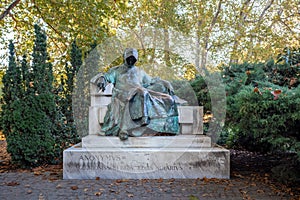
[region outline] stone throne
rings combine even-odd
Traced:
[[[64,151],[63,158],[63,179],[93,179],[97,178],[116,179],[141,179],[148,178],[152,179],[163,178],[167,179],[172,178],[224,178],[228,179],[230,175],[230,164],[229,151],[219,147],[213,147],[211,141],[210,137],[203,135],[203,107],[199,106],[178,106],[180,130],[180,134],[175,136],[152,136],[130,137],[125,142],[114,136],[106,136],[101,132],[101,128],[108,105],[111,101],[112,91],[113,86],[108,84],[104,92],[100,92],[96,85],[90,83],[91,100],[91,104],[89,108],[89,134],[82,138],[82,142]]]

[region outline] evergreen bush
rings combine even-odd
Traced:
[[[49,58],[47,52],[46,35],[42,29],[37,25],[34,26],[36,37],[32,57],[32,65],[29,67],[24,56],[20,67],[16,62],[13,43],[11,42],[9,48],[10,52],[9,57],[9,66],[3,78],[4,87],[2,100],[3,102],[1,116],[1,128],[7,140],[7,151],[11,154],[12,162],[18,164],[23,167],[31,167],[49,163],[55,163],[61,160],[62,151],[65,146],[65,140],[70,136],[70,129],[65,122],[65,118],[63,114],[56,103],[57,96],[53,93],[54,89],[53,84],[54,77],[53,76],[52,65],[48,62]]]
[[[273,59],[265,63],[260,63],[254,64],[246,63],[239,65],[234,65],[223,67],[222,72],[224,83],[226,84],[227,100],[227,108],[226,127],[228,140],[227,144],[253,150],[265,152],[274,151],[290,152],[297,153],[300,160],[300,88],[299,83],[300,69],[298,65],[280,61],[276,63]]]
[[[207,84],[202,76],[198,75],[197,75],[195,79],[191,80],[191,82],[190,83],[197,97],[198,102],[197,102],[199,106],[203,106],[204,110],[204,113],[208,112],[206,111],[211,111],[211,103],[210,94],[208,89]]]

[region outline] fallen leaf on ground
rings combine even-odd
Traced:
[[[34,171],[34,175],[38,176],[42,174],[41,173],[40,171]]]
[[[73,190],[77,190],[78,188],[78,186],[71,186],[72,191]]]
[[[243,178],[245,177],[240,174],[235,173],[234,176],[239,178]]]
[[[168,181],[173,182],[176,180],[173,178],[172,178]]]
[[[130,197],[134,197],[134,195],[133,194],[129,194],[126,196]]]
[[[224,191],[230,190],[230,187],[226,187],[225,186]]]
[[[246,195],[248,192],[240,189],[240,191],[239,189],[240,193],[243,193],[241,194]]]
[[[99,196],[103,193],[100,192],[95,192],[95,196]]]
[[[118,179],[117,178],[116,183],[128,182],[128,180],[126,179]]]
[[[13,182],[9,182],[5,184],[8,186],[15,186],[20,185],[20,183],[12,181]]]
[[[204,177],[203,180],[204,182],[208,182],[210,180],[208,178]]]
[[[161,178],[157,180],[158,183],[162,183],[163,181],[163,179]]]
[[[55,181],[59,179],[56,177],[51,177],[50,176],[49,181]]]
[[[147,179],[142,179],[141,181],[144,183],[150,181]]]

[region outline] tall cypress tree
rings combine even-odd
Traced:
[[[72,67],[70,71],[71,71],[71,74],[73,78],[74,78],[74,77],[77,73],[82,64],[82,53],[81,49],[77,46],[76,41],[75,39],[72,43],[71,54],[71,63]],[[73,84],[69,84],[73,86],[71,87],[74,87]]]
[[[1,117],[1,129],[2,129],[5,136],[8,137],[11,132],[12,132],[14,123],[13,118],[12,112],[14,109],[12,104],[19,98],[18,93],[19,93],[17,84],[19,84],[19,77],[18,69],[15,57],[15,50],[14,45],[12,41],[10,41],[9,46],[9,64],[7,69],[3,77],[3,93],[1,101],[2,101],[2,105],[1,110],[2,108]]]
[[[26,55],[23,55],[21,63],[21,80],[24,93],[24,95],[28,94],[30,92],[31,84],[30,76],[28,75],[30,75],[27,61],[26,59],[27,59]]]
[[[33,59],[32,66],[34,77],[33,76],[34,87],[38,95],[39,94],[47,94],[52,93],[53,87],[52,85],[53,81],[53,74],[52,65],[49,61],[48,63],[49,57],[47,51],[47,37],[44,31],[38,25],[34,25],[34,26],[36,37],[34,44],[32,57]]]
[[[4,76],[3,77],[3,82],[4,86],[3,91],[3,99],[6,104],[7,104],[19,98],[20,98],[22,92],[21,82],[21,74],[20,67],[17,65],[15,57],[15,50],[14,45],[12,41],[10,41],[9,48],[9,65],[7,70]]]
[[[71,58],[71,66],[67,65],[66,66],[66,71],[67,79],[65,85],[66,83],[66,88],[65,92],[66,104],[67,104],[65,113],[64,113],[68,121],[68,122],[73,123],[74,121],[73,117],[72,100],[72,96],[74,88],[74,83],[75,77],[80,68],[82,64],[82,53],[80,49],[77,45],[75,39],[72,43],[71,50],[71,54],[70,52]]]
[[[65,117],[64,123],[64,127],[62,131],[60,144],[61,143],[61,148],[65,148],[77,143],[80,141],[79,135],[77,133],[76,127],[73,115],[73,107],[72,109],[74,84],[75,77],[79,69],[82,64],[82,52],[76,44],[75,39],[72,44],[70,53],[71,57],[71,65],[65,64],[65,74],[62,74],[60,78],[60,83],[56,91],[57,95],[57,104],[62,116]]]
[[[60,146],[61,136],[64,132],[63,116],[57,108],[55,94],[52,92],[54,91],[53,82],[54,79],[52,65],[49,61],[49,57],[47,51],[47,37],[44,31],[37,24],[34,27],[36,38],[34,44],[33,52],[32,57],[32,82],[28,85],[34,89],[34,93],[29,93],[36,106],[37,111],[44,114],[43,122],[40,124],[46,124],[50,127],[46,127],[43,129],[47,129],[47,135],[45,134],[42,136],[49,139],[45,144],[51,152],[47,152],[45,157],[51,156],[53,161],[58,155],[61,151]]]
[[[77,46],[76,41],[75,39],[72,43],[70,56],[71,54],[71,66],[67,65],[66,66],[66,73],[67,77],[66,86],[66,92],[65,96],[66,102],[66,106],[65,115],[69,126],[72,127],[71,141],[69,142],[73,143],[77,143],[79,140],[79,136],[76,130],[76,126],[74,121],[72,104],[73,92],[74,91],[76,74],[77,74],[82,64],[82,53],[81,49]]]
[[[3,80],[5,86],[3,99],[4,103],[1,122],[7,142],[7,151],[11,154],[12,162],[19,164],[24,167],[30,167],[52,162],[57,155],[55,151],[56,149],[56,132],[59,125],[54,96],[52,93],[52,84],[53,78],[52,71],[52,67],[48,60],[46,41],[46,36],[39,26],[35,25],[35,31],[36,37],[32,57],[32,72],[29,72],[25,56],[22,58],[21,67],[16,64],[12,42],[9,47],[10,52],[9,61],[9,66],[6,74]]]

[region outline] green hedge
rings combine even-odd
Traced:
[[[5,136],[7,143],[7,151],[11,154],[12,162],[23,167],[32,167],[47,164],[57,163],[62,161],[62,151],[78,141],[79,138],[75,128],[75,124],[72,115],[72,100],[73,78],[76,72],[72,67],[67,68],[67,79],[63,81],[55,88],[54,85],[54,78],[52,69],[52,65],[49,61],[47,50],[46,37],[45,33],[39,26],[35,25],[35,29],[36,39],[35,39],[31,65],[27,64],[25,55],[20,63],[15,60],[15,52],[12,40],[9,46],[9,66],[3,78],[3,95],[1,99],[2,107],[0,124],[0,128]],[[77,61],[76,70],[80,67],[81,63]],[[81,59],[81,54],[76,54],[79,58]]]
[[[290,152],[297,153],[300,160],[300,80],[300,64],[285,62],[282,61],[277,63],[273,60],[263,63],[245,63],[240,65],[222,66],[222,74],[223,80],[226,85],[227,101],[227,111],[225,133],[225,139],[227,136],[227,144],[253,150],[265,152],[274,151]],[[274,92],[281,93],[275,97]],[[293,56],[293,61],[296,60]]]
[[[300,87],[291,90],[287,88],[264,83],[260,83],[261,87],[257,93],[253,87],[254,86],[244,86],[235,96],[228,97],[227,122],[227,126],[235,135],[231,139],[231,144],[239,145],[251,150],[270,151],[282,150],[283,151],[297,152],[300,159]],[[275,101],[273,94],[270,92],[274,90],[274,86],[282,91],[282,92]]]
[[[299,50],[289,51],[285,50],[279,57],[278,61],[270,60],[264,63],[251,63],[235,64],[228,66],[223,66],[220,68],[222,78],[226,88],[226,99],[227,103],[226,110],[226,120],[224,129],[219,132],[219,144],[226,144],[230,147],[236,147],[256,151],[267,152],[276,151],[294,153],[298,155],[300,161],[300,65],[299,60],[300,57]],[[189,82],[196,93],[199,105],[203,105],[206,111],[211,110],[210,99],[210,94],[204,78],[200,76]],[[274,97],[274,92],[281,93]]]

